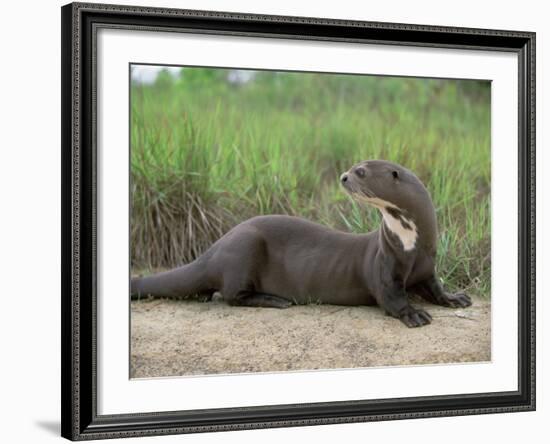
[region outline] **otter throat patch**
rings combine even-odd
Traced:
[[[406,218],[403,214],[397,207],[388,205],[387,207],[379,207],[386,225],[400,240],[405,251],[409,251],[415,248],[418,232],[415,223],[411,220]]]
[[[405,251],[410,251],[415,248],[416,243],[418,236],[418,231],[414,222],[404,216],[402,210],[393,204],[377,197],[368,197],[362,194],[354,193],[353,195],[359,200],[367,203],[377,208],[381,211],[384,221],[389,230],[399,238]]]

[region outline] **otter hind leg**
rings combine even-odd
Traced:
[[[236,306],[258,307],[277,308],[281,309],[291,307],[292,302],[284,298],[274,295],[262,293],[258,293],[251,291],[244,291],[238,293],[233,297],[226,298],[224,294],[224,299],[227,300],[228,304]]]
[[[464,293],[460,292],[454,294],[446,292],[439,280],[434,276],[431,277],[420,283],[415,285],[411,290],[429,302],[438,305],[455,308],[464,308],[473,304],[470,297]]]
[[[268,294],[260,293],[254,293],[248,296],[247,296],[242,299],[242,305],[246,306],[255,307],[265,307],[278,308],[282,309],[290,307],[292,304],[292,302],[284,298],[277,296]]]

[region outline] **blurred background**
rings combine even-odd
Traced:
[[[490,112],[490,81],[427,79],[373,76],[132,65],[131,72],[131,257],[133,275],[189,263],[238,222],[259,214],[287,214],[300,216],[341,230],[362,233],[377,229],[380,219],[377,210],[358,206],[340,189],[338,176],[358,161],[369,159],[384,159],[401,164],[415,172],[428,188],[436,207],[440,231],[437,270],[450,290],[465,289],[481,297],[490,297],[490,185],[491,181]]]

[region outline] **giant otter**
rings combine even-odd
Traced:
[[[341,175],[340,179],[344,189],[354,198],[378,209],[382,215],[382,225],[375,231],[365,234],[353,234],[335,230],[301,218],[282,215],[258,216],[240,223],[219,239],[203,254],[191,263],[169,271],[131,280],[131,292],[133,299],[142,295],[171,297],[221,292],[225,301],[232,305],[285,308],[295,303],[302,304],[312,301],[340,305],[378,305],[388,314],[399,319],[410,328],[431,323],[431,316],[425,311],[409,304],[407,292],[415,293],[432,303],[452,307],[465,307],[471,305],[471,299],[464,293],[449,294],[444,290],[435,272],[437,229],[435,210],[428,191],[416,175],[402,166],[384,160],[370,160],[359,163]]]

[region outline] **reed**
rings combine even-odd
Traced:
[[[452,289],[466,289],[481,296],[490,297],[490,158],[490,86],[488,82],[322,74],[259,72],[247,83],[230,83],[231,71],[218,69],[185,68],[178,79],[162,72],[153,85],[133,84],[131,90],[131,256],[133,269],[142,271],[170,267],[191,261],[234,225],[254,215],[281,213],[300,216],[343,230],[363,233],[375,229],[380,221],[376,211],[358,207],[340,190],[338,175],[360,160],[379,158],[399,163],[413,170],[428,187],[436,207],[439,225],[438,270],[446,285]]]

